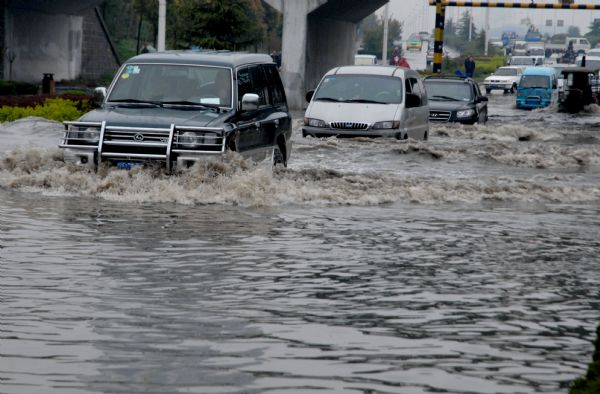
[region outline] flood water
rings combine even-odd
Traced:
[[[298,119],[290,167],[271,171],[229,155],[225,162],[195,167],[177,176],[164,176],[160,171],[103,169],[96,173],[64,164],[56,147],[61,128],[57,123],[28,119],[0,127],[0,393],[429,393],[565,393],[571,380],[584,373],[591,359],[593,334],[600,316],[600,109],[574,116],[548,110],[524,112],[513,109],[514,96],[492,95],[489,122],[486,126],[432,126],[430,141],[301,139]]]

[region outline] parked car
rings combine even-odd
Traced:
[[[546,107],[557,101],[557,82],[556,69],[549,67],[527,67],[524,71],[518,86],[516,101],[517,108],[524,109],[530,109]]]
[[[472,78],[466,78],[450,76],[430,76],[425,79],[425,85],[429,101],[429,120],[432,122],[457,122],[465,124],[486,123],[488,119],[488,98],[482,94],[477,83]]]
[[[332,69],[326,73],[315,90],[307,93],[306,98],[309,104],[306,110],[302,132],[302,136],[325,137],[331,136],[344,137],[366,136],[371,137],[394,137],[398,139],[427,139],[429,130],[427,97],[422,80],[418,73],[409,69],[392,66],[344,66]]]
[[[406,43],[406,49],[409,50],[415,50],[420,51],[422,47],[422,41],[420,37],[419,36],[412,34],[408,39]]]
[[[105,97],[101,108],[87,113],[76,122],[65,122],[66,131],[60,147],[64,149],[65,160],[80,164],[96,166],[106,162],[125,168],[138,164],[153,162],[162,164],[169,172],[176,168],[188,166],[199,160],[222,155],[227,149],[255,159],[271,158],[286,165],[291,153],[291,119],[283,86],[275,64],[269,55],[214,52],[184,52],[148,53],[131,58],[119,69],[107,92],[101,89]]]
[[[491,75],[484,80],[485,91],[489,94],[493,90],[502,90],[506,93],[513,93],[516,91],[520,78],[525,67],[521,66],[505,66],[499,68]]]

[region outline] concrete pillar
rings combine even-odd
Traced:
[[[44,73],[53,73],[55,80],[78,78],[81,72],[83,16],[77,16],[56,14],[52,15],[43,13],[15,8],[6,8],[6,35],[5,78],[11,78],[15,80],[31,82],[40,82]]]
[[[282,62],[281,73],[287,96],[289,107],[295,109],[301,109],[304,104],[305,87],[304,78],[306,71],[307,37],[308,25],[308,20],[307,15],[325,1],[321,0],[308,0],[304,1],[290,1],[281,3],[284,23],[283,26],[282,49]]]

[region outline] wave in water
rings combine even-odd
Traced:
[[[233,153],[226,155],[222,161],[200,163],[176,175],[165,175],[160,168],[135,168],[129,171],[103,166],[96,172],[64,162],[60,150],[29,149],[12,152],[0,160],[0,187],[38,192],[50,195],[82,196],[117,201],[141,203],[146,202],[172,202],[184,204],[217,204],[251,206],[272,206],[290,204],[321,205],[374,205],[399,202],[434,204],[446,202],[459,202],[476,203],[484,200],[546,202],[572,202],[600,200],[600,185],[569,184],[569,177],[552,176],[520,179],[509,176],[447,179],[415,176],[397,177],[372,173],[364,174],[348,173],[319,168],[296,170],[257,166]]]

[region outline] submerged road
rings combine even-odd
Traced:
[[[150,170],[104,170],[94,173],[65,165],[55,148],[61,125],[28,120],[0,126],[0,352],[0,393],[324,393],[564,393],[570,381],[585,372],[599,315],[600,185],[600,113],[597,106],[576,117],[548,110],[524,112],[513,109],[514,96],[494,95],[490,99],[490,122],[484,126],[433,125],[429,141],[302,139],[297,126],[291,163],[288,169],[246,168],[236,157],[169,177]]]

